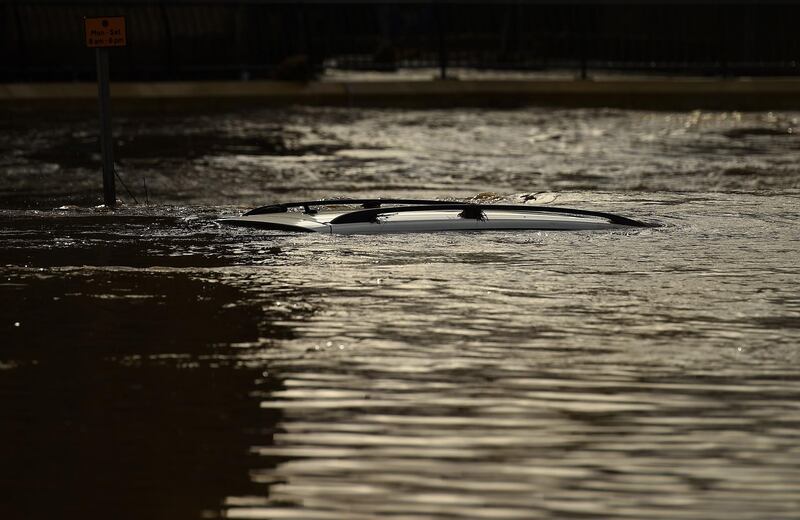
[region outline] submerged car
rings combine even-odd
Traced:
[[[629,218],[604,212],[558,207],[521,204],[487,204],[483,203],[416,199],[332,199],[276,204],[258,207],[238,217],[229,217],[218,220],[224,224],[274,230],[336,234],[375,234],[450,231],[528,230],[605,230],[650,227],[645,223]]]

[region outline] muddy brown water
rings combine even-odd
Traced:
[[[106,518],[435,519],[598,518],[791,519],[800,508],[800,357],[798,116],[794,113],[668,112],[551,109],[418,111],[297,108],[117,117],[118,170],[140,205],[118,185],[122,205],[115,212],[100,208],[93,114],[50,117],[41,113],[8,119],[0,136],[0,402],[4,411],[0,436],[0,513],[5,518]],[[631,232],[469,233],[337,237],[221,228],[213,219],[268,202],[331,196],[475,197],[514,203],[535,194],[537,203],[613,211],[660,226]]]

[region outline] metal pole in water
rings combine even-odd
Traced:
[[[116,204],[116,200],[113,157],[113,146],[110,115],[109,61],[108,48],[96,48],[96,57],[98,80],[99,110],[101,128],[100,139],[103,168],[103,184],[104,202],[106,206],[113,208]]]
[[[116,206],[115,177],[113,159],[113,146],[110,116],[109,57],[109,47],[123,47],[127,45],[126,26],[125,17],[121,16],[109,17],[84,18],[86,44],[87,48],[95,48],[98,85],[98,90],[100,121],[100,139],[103,168],[103,182],[104,202],[107,207],[112,207]]]

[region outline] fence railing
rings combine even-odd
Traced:
[[[664,74],[739,75],[800,75],[800,4],[635,4],[449,3],[441,2],[403,3],[274,3],[251,0],[216,2],[179,0],[156,2],[52,1],[0,2],[0,81],[82,80],[94,78],[93,55],[83,47],[82,20],[84,16],[122,14],[128,18],[128,47],[115,52],[112,74],[116,79],[181,79],[268,78],[298,80],[309,79],[327,69],[392,71],[404,68],[434,68],[444,77],[450,68],[528,71],[570,70],[582,77],[600,71],[611,71]]]

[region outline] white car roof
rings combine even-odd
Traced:
[[[291,231],[305,231],[344,234],[404,233],[415,232],[496,230],[582,230],[607,229],[649,226],[644,223],[625,217],[609,213],[588,210],[525,204],[487,204],[471,202],[429,200],[423,199],[329,199],[325,200],[285,203],[263,206],[250,211],[239,217],[220,219],[225,224]],[[361,206],[356,208],[342,208],[353,205]],[[290,211],[302,207],[304,211]]]

